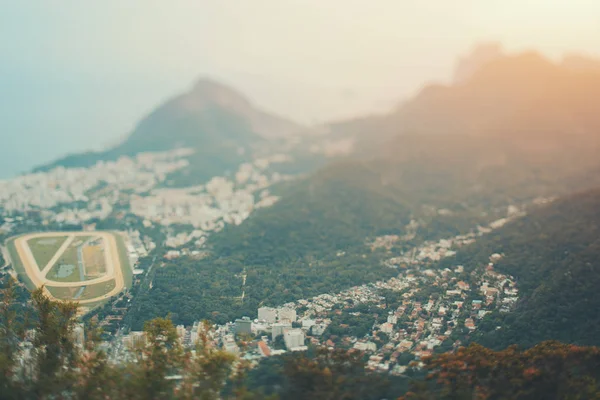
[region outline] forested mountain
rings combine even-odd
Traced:
[[[433,133],[437,132],[488,135],[542,137],[568,135],[574,138],[596,133],[600,124],[600,117],[593,105],[600,96],[600,74],[596,71],[577,71],[555,64],[535,53],[525,53],[520,55],[498,58],[486,64],[463,83],[447,87],[442,86],[426,88],[411,102],[398,111],[397,118],[403,130],[411,132]]]
[[[428,375],[426,379],[413,381],[411,390],[398,400],[421,400],[488,399],[508,400],[567,399],[596,399],[600,395],[598,388],[600,353],[597,347],[581,347],[553,341],[548,341],[537,344],[534,348],[521,351],[514,346],[501,351],[493,351],[479,345],[473,344],[466,348],[459,348],[456,352],[442,354],[425,360],[425,365]]]
[[[396,271],[380,264],[378,255],[371,253],[366,244],[367,237],[378,234],[397,233],[410,221],[410,209],[372,178],[366,180],[374,182],[370,191],[360,185],[361,181],[333,181],[317,173],[315,178],[302,181],[286,189],[282,199],[270,208],[259,210],[240,226],[230,227],[210,237],[208,242],[209,256],[201,260],[180,260],[169,263],[156,271],[153,287],[139,302],[141,309],[136,315],[139,324],[151,315],[160,315],[171,312],[175,321],[189,323],[200,318],[211,318],[221,323],[242,315],[253,316],[260,304],[278,304],[352,286],[357,283],[391,277]],[[361,170],[365,177],[371,176],[369,170]],[[246,285],[242,287],[243,275],[247,276]]]
[[[374,132],[377,139],[344,160],[336,160],[305,179],[294,182],[281,192],[281,200],[269,209],[259,210],[240,226],[232,226],[208,240],[210,256],[200,261],[180,262],[158,270],[153,288],[144,299],[138,321],[173,311],[176,322],[189,321],[214,313],[221,319],[253,312],[259,304],[276,304],[387,277],[394,272],[382,266],[376,253],[371,253],[366,243],[377,235],[407,233],[406,225],[412,220],[419,222],[414,237],[398,246],[400,252],[427,240],[449,237],[464,233],[503,215],[508,205],[527,203],[536,198],[560,195],[600,185],[600,137],[593,129],[600,120],[589,113],[590,105],[582,101],[568,101],[557,96],[563,84],[571,90],[564,93],[568,99],[600,97],[600,87],[574,85],[573,81],[588,81],[588,75],[573,75],[572,71],[558,67],[535,55],[528,54],[517,57],[510,57],[487,64],[467,82],[445,89],[441,98],[427,90],[393,116],[351,121],[336,125],[335,137],[352,136],[366,140],[363,129],[386,127]],[[416,129],[414,134],[403,130],[420,120],[424,127],[442,111],[446,117],[458,121],[479,120],[483,124],[454,128],[450,120],[442,121],[434,130]],[[582,120],[573,119],[572,133],[564,123],[552,132],[547,124],[541,124],[537,113],[547,106],[549,120],[566,121],[565,115],[582,115]],[[242,274],[248,274],[244,303],[240,301]],[[553,111],[568,103],[568,109],[558,114]],[[400,134],[390,138],[385,136],[393,130]],[[531,118],[523,118],[526,110],[532,110]],[[492,104],[501,104],[503,109],[493,109]],[[471,117],[472,107],[481,107]]]
[[[331,126],[334,135],[353,137],[356,141],[354,157],[362,159],[361,163],[332,164],[319,173],[333,182],[353,180],[365,190],[371,190],[378,183],[405,205],[429,205],[452,210],[455,214],[466,210],[486,213],[506,204],[527,202],[537,197],[562,195],[600,186],[600,117],[594,106],[600,99],[600,74],[596,68],[573,69],[562,64],[555,64],[535,53],[526,53],[515,56],[493,56],[467,79],[448,87],[432,86],[426,88],[393,113],[337,123]],[[363,179],[362,169],[370,170],[370,178]],[[465,214],[455,221],[465,221]],[[345,200],[340,196],[337,203]]]
[[[593,140],[597,143],[600,129],[600,116],[595,106],[600,100],[600,69],[591,67],[574,67],[569,57],[562,63],[555,63],[533,52],[514,55],[495,55],[452,85],[431,84],[424,87],[418,94],[387,114],[372,116],[331,124],[330,128],[334,134],[351,136],[355,139],[357,152],[370,154],[377,151],[388,141],[400,135],[466,135],[515,139],[544,140],[550,139]],[[595,65],[593,60],[586,60],[586,65]],[[530,149],[536,148],[541,143],[536,143]]]
[[[121,2],[117,8],[17,7],[6,25],[16,33],[0,41],[0,53],[7,56],[0,70],[0,125],[5,145],[47,165],[20,167],[10,148],[0,188],[0,400],[600,400],[600,57],[599,23],[600,0],[579,10],[522,13],[523,5],[439,1],[428,7],[389,1],[374,8],[365,2],[241,1],[228,8],[226,2]],[[125,121],[146,98],[193,73],[194,68],[239,84],[253,98],[222,82],[204,77],[156,102],[134,121]],[[481,27],[541,49],[506,51],[500,43],[481,43],[452,63],[452,53],[467,40],[476,40]],[[79,146],[90,151],[47,162],[58,151]],[[109,131],[125,122],[129,127],[115,139]],[[569,43],[582,53],[557,56]],[[553,43],[548,28],[565,37]]]
[[[338,162],[283,190],[281,200],[272,207],[258,211],[240,226],[232,226],[208,238],[210,256],[202,260],[171,262],[157,271],[153,288],[140,303],[142,308],[138,320],[172,312],[176,321],[189,321],[218,312],[223,320],[235,316],[254,313],[259,304],[277,304],[392,276],[395,272],[380,264],[380,255],[370,251],[366,243],[378,235],[407,233],[407,224],[414,219],[419,224],[414,237],[398,245],[397,251],[407,250],[423,241],[450,237],[470,231],[504,215],[507,205],[528,202],[539,196],[549,196],[600,183],[600,175],[593,169],[567,169],[569,157],[541,167],[517,152],[507,149],[505,155],[498,145],[490,156],[488,140],[471,139],[460,142],[455,138],[440,138],[435,150],[419,153],[417,144],[424,144],[419,138],[409,152],[406,146],[406,158],[399,151],[396,158],[362,161],[350,160]],[[242,273],[248,274],[244,305],[239,298],[242,293]]]
[[[597,311],[600,306],[600,298],[597,293],[600,282],[600,188],[582,193],[567,196],[534,211],[525,217],[517,220],[490,234],[471,246],[458,253],[455,259],[446,260],[443,264],[462,264],[471,269],[487,263],[490,254],[499,253],[505,256],[494,266],[497,270],[514,276],[517,280],[520,292],[520,300],[514,312],[488,316],[475,339],[486,345],[500,348],[514,343],[529,347],[542,340],[553,339],[571,343],[596,345],[600,343],[597,333],[600,329],[600,318]]]
[[[202,80],[197,82],[188,92],[175,97],[157,108],[139,122],[136,127],[121,144],[107,151],[72,155],[37,170],[45,170],[56,166],[75,167],[90,166],[99,161],[114,160],[121,156],[132,156],[142,152],[153,151],[164,151],[180,147],[194,148],[195,152],[190,159],[191,167],[187,174],[193,175],[199,180],[221,174],[228,169],[236,168],[240,163],[250,159],[251,153],[269,140],[281,140],[307,131],[306,129],[292,122],[257,109],[245,97],[228,86],[209,80]]]
[[[196,152],[188,157],[189,167],[168,177],[179,186],[195,185],[238,168],[241,163],[255,161],[266,148],[269,154],[282,153],[295,160],[285,167],[308,175],[268,188],[281,198],[271,207],[258,210],[240,225],[230,225],[210,235],[199,256],[165,260],[150,273],[130,318],[138,329],[145,320],[170,313],[176,323],[189,324],[204,317],[223,323],[243,315],[253,316],[261,304],[275,305],[393,276],[398,272],[383,263],[384,257],[398,256],[425,241],[456,236],[505,215],[508,205],[520,205],[541,197],[553,197],[600,186],[600,117],[594,108],[600,99],[600,73],[594,68],[577,68],[551,62],[533,52],[514,56],[495,55],[451,86],[428,86],[393,112],[329,124],[329,134],[303,136],[305,128],[255,109],[247,99],[230,88],[211,81],[199,81],[189,92],[174,98],[148,115],[122,144],[106,152],[76,156],[58,162],[65,166],[87,165],[145,151],[158,151],[191,146]],[[388,254],[372,249],[369,244],[375,237],[390,234],[403,237]],[[330,159],[318,145],[329,141],[354,144]],[[537,294],[520,305],[524,307],[542,294]],[[562,340],[588,341],[559,336]]]

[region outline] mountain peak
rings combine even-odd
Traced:
[[[476,71],[486,64],[505,55],[502,44],[494,42],[482,43],[475,46],[470,53],[458,59],[454,73],[454,83],[462,83],[471,78]]]
[[[508,84],[521,84],[533,80],[545,80],[562,72],[557,65],[537,52],[531,51],[514,55],[499,57],[487,63],[474,73],[468,84],[479,84],[483,81],[488,81],[504,82]]]
[[[209,78],[201,78],[195,83],[189,93],[198,96],[215,97],[230,97],[247,100],[244,95],[239,92],[231,87],[225,84]]]
[[[190,90],[178,98],[176,102],[177,107],[190,111],[196,111],[201,110],[210,105],[216,105],[233,111],[243,115],[248,113],[252,108],[250,101],[242,94],[229,86],[214,80],[207,78],[202,78],[196,82]]]

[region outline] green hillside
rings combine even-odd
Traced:
[[[571,127],[579,133],[575,141],[566,130],[566,124],[554,133],[540,127],[538,118],[502,118],[506,114],[488,113],[495,128],[482,131],[471,129],[461,133],[441,129],[413,134],[405,130],[407,114],[400,110],[394,117],[375,117],[375,124],[363,119],[337,124],[336,137],[342,137],[345,129],[349,135],[362,135],[365,142],[375,135],[377,139],[350,158],[333,162],[307,178],[293,183],[283,191],[281,200],[271,208],[258,211],[240,226],[231,226],[209,239],[210,256],[201,260],[179,260],[157,270],[152,289],[142,301],[137,321],[172,312],[176,321],[186,323],[209,316],[223,322],[241,314],[253,316],[259,304],[277,304],[388,277],[396,272],[381,265],[381,254],[371,252],[364,243],[377,235],[406,233],[406,226],[412,219],[420,223],[413,238],[399,244],[393,251],[407,250],[425,240],[444,238],[464,233],[505,215],[508,205],[527,203],[538,197],[548,197],[600,186],[600,137],[593,130],[595,118],[582,119],[582,125],[574,118]],[[438,102],[425,102],[433,115],[446,107],[460,119],[466,118],[455,103],[463,100],[466,111],[476,95],[478,101],[493,102],[499,86],[495,80],[525,79],[515,66],[521,64],[528,74],[540,73],[539,81],[548,84],[547,72],[571,81],[573,74],[536,57],[524,56],[506,60],[491,72],[476,74],[473,82],[448,88],[456,94]],[[524,101],[519,84],[502,86],[504,105],[514,117]],[[568,113],[587,115],[588,105],[575,101]],[[552,95],[544,102],[550,111],[564,103],[564,99]],[[581,95],[600,95],[592,86]],[[405,106],[406,111],[422,100],[416,98]],[[387,137],[395,129],[404,134]],[[536,97],[532,95],[526,104],[535,104]],[[247,276],[246,287],[242,288],[243,274]],[[544,90],[556,93],[557,88],[549,87]],[[362,132],[373,127],[374,132]]]
[[[515,276],[520,290],[520,299],[516,310],[511,313],[488,316],[475,339],[488,346],[503,347],[513,343],[529,347],[542,340],[554,339],[572,343],[596,345],[600,343],[597,333],[600,329],[600,320],[597,311],[600,306],[600,297],[597,293],[600,282],[600,190],[594,190],[565,197],[537,210],[491,234],[444,263],[459,263],[471,268],[486,262],[491,253],[502,253],[505,257],[495,265],[499,271]]]
[[[229,228],[210,237],[211,256],[201,260],[179,260],[157,270],[151,291],[140,301],[141,309],[135,318],[140,322],[152,315],[172,313],[174,320],[186,323],[202,318],[210,318],[224,322],[241,315],[254,316],[259,304],[278,304],[352,286],[358,283],[391,277],[398,272],[379,263],[380,255],[369,250],[365,243],[367,237],[378,234],[400,232],[409,219],[409,209],[384,189],[369,191],[351,182],[334,181],[318,174],[314,177],[287,189],[282,200],[271,208],[259,210],[242,225]],[[247,275],[246,286],[242,289],[243,273]],[[245,296],[243,304],[240,297],[244,288]]]
[[[176,260],[157,270],[151,291],[140,302],[142,308],[136,317],[140,321],[151,316],[172,313],[176,321],[186,323],[201,318],[210,317],[225,321],[240,315],[254,315],[259,304],[278,304],[393,276],[397,272],[381,265],[381,259],[387,255],[371,251],[365,243],[376,236],[390,234],[406,235],[406,226],[412,219],[420,223],[413,238],[397,244],[395,252],[406,251],[426,240],[446,238],[470,231],[504,215],[509,204],[515,204],[565,187],[564,180],[550,181],[543,185],[535,186],[537,175],[513,162],[510,168],[474,170],[473,163],[486,157],[479,154],[473,146],[485,147],[487,143],[476,144],[474,140],[462,142],[466,147],[460,151],[457,138],[454,146],[440,146],[430,153],[414,158],[397,157],[367,161],[348,160],[335,163],[283,190],[281,200],[273,206],[256,212],[240,226],[229,226],[224,231],[209,238],[210,256],[201,260]],[[247,276],[244,303],[240,300],[244,272]],[[434,162],[442,156],[449,158],[446,162]]]

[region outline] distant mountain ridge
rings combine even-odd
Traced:
[[[600,101],[600,72],[593,60],[587,59],[555,63],[535,52],[527,52],[514,55],[493,54],[476,69],[452,85],[431,84],[426,86],[412,98],[387,114],[366,117],[348,121],[339,121],[329,126],[335,135],[355,137],[358,152],[376,156],[377,150],[385,147],[385,143],[401,135],[472,135],[488,137],[502,137],[511,136],[516,139],[528,139],[537,140],[539,145],[548,138],[553,140],[569,138],[599,143],[600,119],[596,104]]]
[[[85,167],[90,166],[101,160],[112,160],[122,156],[128,156],[147,151],[164,151],[179,147],[190,147],[196,149],[197,153],[208,158],[219,166],[204,162],[198,169],[223,172],[223,167],[233,167],[246,159],[241,152],[248,152],[265,141],[281,139],[306,132],[306,128],[295,123],[255,108],[247,98],[230,87],[212,80],[200,79],[190,90],[167,101],[141,120],[132,132],[122,143],[106,151],[71,155],[36,170],[46,170],[57,166],[74,167]]]
[[[395,275],[395,272],[379,263],[379,255],[370,251],[367,241],[378,235],[406,233],[406,225],[418,220],[418,227],[409,241],[402,244],[408,250],[424,241],[460,235],[498,218],[508,205],[528,203],[539,197],[562,196],[600,186],[600,73],[588,63],[575,62],[576,67],[554,63],[536,53],[494,56],[450,86],[431,85],[390,113],[329,124],[327,138],[347,140],[354,145],[346,154],[301,180],[289,182],[279,189],[280,201],[252,215],[241,226],[230,226],[207,240],[208,256],[201,260],[181,259],[157,270],[152,289],[143,295],[137,321],[171,312],[177,322],[188,323],[201,318],[229,321],[235,317],[252,314],[265,301],[274,305]],[[303,127],[254,108],[249,100],[234,90],[211,81],[200,81],[189,91],[170,100],[146,117],[123,143],[107,152],[86,154],[62,160],[60,165],[89,165],[101,159],[112,159],[142,151],[161,151],[185,145],[196,150],[186,175],[197,184],[252,159],[252,150],[303,131]],[[596,233],[595,197],[570,198],[513,225],[494,237],[507,242],[498,250],[498,243],[483,241],[485,257],[490,257],[486,243],[492,243],[495,250],[524,254],[535,248],[536,253],[523,259],[507,258],[506,270],[523,284],[523,299],[511,321],[507,315],[505,337],[490,331],[485,335],[493,344],[515,342],[527,321],[550,315],[544,304],[552,304],[552,289],[569,299],[568,294],[560,290],[560,269],[569,267],[566,258],[546,259],[542,253],[551,247],[584,255],[560,230],[572,230],[578,225],[592,223],[580,230],[582,244]],[[583,316],[567,306],[565,321],[553,319],[544,326],[547,332],[564,332],[556,337],[588,344],[590,336],[581,336],[568,326],[579,326],[582,330],[597,326],[595,319],[586,325]],[[239,282],[231,277],[247,276],[249,285],[241,302]],[[528,331],[540,341],[544,336],[540,330]],[[310,158],[304,172],[316,170]],[[578,273],[587,268],[587,262],[572,270]],[[559,215],[561,211],[575,222],[571,224]],[[531,273],[523,274],[522,265],[527,265]],[[585,293],[592,293],[589,286],[581,286]],[[531,237],[514,237],[526,231]],[[585,208],[585,213],[577,214],[577,207]],[[560,208],[559,204],[572,204],[572,207]]]
[[[476,45],[469,54],[466,55],[459,58],[456,64],[453,78],[453,82],[459,84],[471,78],[473,74],[477,71],[484,65],[498,58],[505,56],[505,53],[502,44],[493,42],[491,43],[484,43]]]
[[[174,98],[158,108],[140,122],[134,131],[122,145],[133,151],[147,150],[145,143],[153,142],[157,149],[164,149],[177,144],[193,147],[205,146],[207,141],[238,141],[240,145],[251,145],[262,140],[284,137],[302,132],[302,128],[294,123],[256,109],[246,97],[229,87],[211,80],[199,80],[190,91]]]
[[[561,67],[535,53],[525,53],[520,55],[498,58],[486,64],[464,83],[448,87],[441,86],[426,88],[410,103],[398,111],[396,120],[404,131],[415,133],[432,133],[438,132],[483,135],[507,135],[550,136],[567,134],[576,136],[596,133],[600,127],[600,116],[593,105],[600,98],[600,73],[590,71],[580,72]]]
[[[328,125],[331,139],[352,140],[355,155],[377,156],[377,152],[390,140],[400,135],[469,135],[526,137],[538,140],[568,136],[590,140],[600,129],[600,116],[595,106],[600,100],[600,71],[595,60],[583,57],[568,56],[562,63],[555,63],[534,52],[506,56],[498,45],[490,44],[463,60],[466,65],[459,81],[450,86],[428,85],[410,100],[406,101],[393,112],[346,121],[339,121]],[[72,155],[37,169],[42,171],[55,166],[89,166],[100,160],[108,160],[145,151],[160,151],[179,146],[188,146],[199,150],[200,154],[223,155],[224,163],[211,156],[212,161],[228,168],[248,158],[234,154],[258,146],[266,140],[280,140],[309,132],[308,128],[258,109],[244,96],[228,86],[206,79],[201,79],[187,92],[172,98],[145,117],[122,143],[106,151]],[[205,162],[202,168],[213,169]]]
[[[202,293],[186,298],[186,312],[178,313],[182,320],[204,317],[209,312],[226,310],[229,317],[246,314],[264,299],[277,304],[371,280],[388,272],[369,256],[365,241],[377,235],[391,234],[404,235],[408,221],[419,220],[419,226],[412,241],[403,245],[416,246],[424,240],[435,240],[468,232],[495,219],[511,204],[521,205],[542,196],[549,197],[600,186],[600,117],[591,112],[600,99],[600,75],[593,72],[577,72],[557,65],[533,53],[498,58],[485,64],[465,82],[449,86],[430,86],[392,113],[340,122],[329,126],[331,138],[354,140],[353,151],[343,159],[338,159],[280,192],[281,200],[268,209],[255,213],[242,225],[228,228],[208,241],[214,257],[205,262],[240,273],[244,268],[254,289],[247,291],[244,306],[206,299]],[[177,312],[174,300],[202,284],[194,281],[201,275],[208,292],[211,280],[235,294],[236,290],[225,277],[207,276],[207,268],[198,264],[190,268],[174,282],[169,277],[177,267],[160,271],[142,310],[145,319],[158,309],[160,313]],[[272,279],[281,278],[276,287],[263,288],[258,283],[262,279]],[[193,309],[192,304],[201,304],[201,308]]]
[[[600,113],[594,112],[600,102],[600,72],[593,70],[574,70],[552,62],[537,54],[532,52],[515,55],[497,56],[486,62],[465,81],[450,86],[434,85],[428,86],[392,113],[339,122],[331,126],[334,135],[354,137],[356,153],[380,171],[389,184],[420,185],[437,182],[429,189],[439,197],[441,188],[480,199],[482,193],[507,200],[539,195],[562,194],[600,185],[600,178],[589,171],[597,171],[600,164]],[[351,174],[351,170],[337,172]]]

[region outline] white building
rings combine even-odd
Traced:
[[[309,329],[316,324],[316,321],[311,319],[306,319],[302,320],[302,328],[305,329]]]
[[[185,338],[187,332],[184,325],[178,325],[176,328],[177,335],[180,342],[184,342],[183,341]]]
[[[374,352],[378,349],[377,348],[376,344],[372,342],[357,342],[354,346],[354,348],[360,351],[370,351]]]
[[[380,330],[383,332],[387,334],[390,334],[393,330],[393,326],[391,323],[387,322],[382,324],[381,323]]]
[[[300,347],[303,347],[305,339],[304,332],[300,329],[289,329],[284,334],[284,339],[287,350],[293,350]]]
[[[132,349],[138,349],[146,344],[146,336],[145,332],[141,331],[132,331],[127,335],[123,336],[123,343],[127,348]]]
[[[272,340],[274,340],[278,337],[284,335],[285,332],[292,329],[292,327],[291,323],[285,322],[279,322],[281,323],[276,323],[272,325]]]
[[[239,348],[236,343],[234,337],[231,335],[227,335],[224,339],[223,343],[223,347],[225,351],[236,354],[239,353]]]
[[[196,330],[192,330],[190,334],[190,342],[193,346],[194,345],[198,342],[199,336],[198,331]]]
[[[262,307],[258,309],[258,319],[261,320],[265,321],[269,323],[275,323],[277,318],[277,310],[273,308],[267,307]]]
[[[261,332],[266,332],[270,330],[271,326],[271,324],[263,321],[258,320],[254,320],[256,321],[252,322],[251,329],[253,334],[257,334]]]
[[[278,313],[279,321],[283,322],[286,321],[291,323],[292,322],[296,322],[297,318],[297,315],[296,310],[289,308],[280,308],[279,310],[278,308]]]
[[[78,324],[74,327],[73,331],[73,335],[75,344],[81,348],[85,345],[84,325],[82,324]]]
[[[252,322],[248,317],[244,317],[235,321],[235,333],[238,334],[251,334],[252,332]]]

